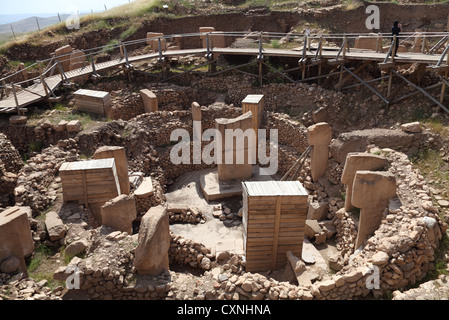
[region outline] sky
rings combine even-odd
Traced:
[[[25,14],[35,15],[44,14],[55,14],[59,13],[61,14],[66,13],[70,14],[78,12],[89,12],[92,10],[96,12],[105,10],[105,4],[108,10],[109,9],[116,6],[128,3],[131,0],[0,0],[0,15]]]

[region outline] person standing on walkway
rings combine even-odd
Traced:
[[[394,48],[394,56],[397,57],[397,53],[399,45],[399,34],[401,31],[401,25],[397,20],[393,22],[392,33],[393,38],[392,42],[394,39],[395,34],[396,36],[396,42]],[[393,56],[393,51],[392,54]]]

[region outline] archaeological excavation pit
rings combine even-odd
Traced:
[[[10,294],[12,299],[175,300],[350,300],[399,298],[431,277],[441,270],[447,256],[447,192],[443,176],[436,178],[421,164],[428,156],[437,154],[445,171],[449,157],[444,91],[431,90],[446,86],[445,64],[437,63],[445,47],[425,56],[425,63],[408,38],[402,46],[403,58],[388,58],[388,45],[376,36],[361,34],[346,39],[325,32],[308,38],[301,33],[283,31],[298,23],[294,15],[285,20],[279,19],[265,32],[227,30],[222,22],[213,27],[191,23],[194,33],[184,34],[174,27],[138,29],[141,40],[123,41],[97,54],[83,55],[82,41],[54,50],[54,60],[60,72],[23,89],[46,88],[48,97],[20,106],[25,91],[12,84],[1,96],[14,102],[11,110],[18,115],[2,114],[0,129],[0,242],[5,244],[0,251],[0,298]],[[256,12],[252,28],[265,23],[268,16]],[[435,63],[434,69],[421,67],[426,63]],[[414,34],[414,41],[422,41],[422,35]]]

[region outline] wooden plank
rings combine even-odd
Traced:
[[[281,220],[280,226],[280,230],[296,230],[300,231],[305,229],[304,225],[299,223],[298,224],[284,223]],[[273,225],[271,224],[251,224],[248,228],[247,227],[248,231],[256,232],[259,230],[268,230],[273,229]]]
[[[274,269],[276,265],[277,249],[279,238],[280,214],[281,216],[281,200],[279,196],[278,196],[276,200],[276,216],[274,230],[274,239],[272,257],[273,258],[272,263],[272,268]]]
[[[263,216],[267,216],[267,218],[273,218],[275,215],[275,210],[265,210],[259,209],[261,210],[250,210],[248,211],[251,218],[258,219],[258,217]],[[288,211],[283,211],[283,216],[285,216],[288,218],[300,217],[308,212],[306,208],[299,208],[301,209],[297,209]]]
[[[305,222],[305,218],[300,217],[296,218],[291,218],[281,217],[281,222],[284,223],[298,223],[300,224]],[[250,224],[255,221],[257,222],[263,220],[267,223],[270,224],[274,224],[275,222],[275,218],[273,217],[274,218],[269,217],[271,218],[254,219],[254,218],[249,219],[249,224]]]
[[[86,177],[86,173],[84,170],[82,174],[83,188],[83,197],[84,203],[87,207],[88,203],[88,191]]]
[[[308,208],[308,200],[307,198],[303,199],[302,197],[298,196],[297,195],[296,199],[287,201],[287,200],[282,199],[281,202],[283,204],[283,208],[285,206],[285,210],[283,209],[283,211],[287,210],[293,210],[299,208]],[[274,211],[276,207],[275,205],[276,201],[252,201],[250,202],[251,204],[250,209],[253,210],[258,210],[263,209],[272,210]]]
[[[252,239],[264,238],[265,239],[273,239],[277,241],[278,239],[283,238],[285,239],[290,238],[300,239],[304,232],[302,231],[287,231],[279,232],[278,230],[278,233],[272,232],[253,232],[249,234],[247,240],[248,242],[252,241]]]

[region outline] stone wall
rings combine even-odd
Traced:
[[[12,125],[0,126],[0,132],[5,134],[20,154],[26,154],[33,156],[40,152],[40,149],[48,147],[53,144],[54,146],[60,139],[67,139],[76,135],[76,133],[68,133],[67,131],[57,132],[54,125],[53,125],[48,121],[42,121],[36,125]]]
[[[378,295],[389,290],[393,290],[414,284],[434,268],[433,261],[434,251],[438,246],[442,233],[446,231],[447,226],[438,216],[436,208],[432,204],[430,191],[422,176],[412,165],[406,155],[389,149],[383,152],[390,162],[389,171],[395,175],[398,185],[398,197],[403,204],[399,207],[390,206],[384,217],[378,230],[367,241],[365,246],[362,250],[345,261],[345,265],[330,281],[314,284],[315,297],[320,298],[332,299],[337,298],[348,299],[359,296],[365,296],[371,291],[366,288],[366,281],[371,274],[373,265],[379,267],[380,281],[380,289],[374,289],[373,294]],[[351,248],[351,243],[355,243],[353,223],[346,213],[339,211],[336,215],[335,219],[336,225],[345,224],[343,229],[349,232],[344,241],[351,251],[357,248]],[[340,224],[336,220],[341,220]]]
[[[16,175],[23,166],[22,159],[19,153],[9,140],[5,134],[0,133],[0,206],[4,205],[5,206],[12,204],[13,196],[13,191],[15,187],[18,176]]]
[[[165,197],[162,188],[160,184],[157,180],[153,180],[153,190],[154,190],[152,195],[147,197],[134,197],[135,199],[136,204],[137,220],[140,220],[141,218],[151,207],[159,205],[165,202]]]
[[[55,183],[55,178],[57,177],[60,165],[64,162],[69,161],[76,161],[78,157],[76,142],[72,139],[58,141],[58,146],[53,146],[45,149],[39,154],[34,157],[30,158],[18,173],[17,185],[14,191],[16,205],[21,206],[30,206],[34,214],[38,214],[56,199],[58,190],[60,184]]]
[[[89,89],[110,92],[112,104],[111,109],[111,119],[116,120],[120,119],[125,120],[129,120],[141,114],[145,113],[143,102],[139,92],[142,87],[147,88],[155,93],[157,97],[159,110],[164,111],[186,110],[190,109],[190,104],[198,99],[198,94],[197,90],[190,87],[186,87],[178,86],[173,84],[161,85],[155,87],[147,86],[140,84],[127,84],[123,81],[113,81],[102,83],[92,83],[87,86]]]
[[[0,134],[0,160],[3,164],[5,169],[7,172],[18,173],[23,165],[21,157],[19,153],[14,146],[10,141],[5,134]]]
[[[106,300],[144,300],[157,300],[166,299],[169,292],[172,288],[172,283],[170,279],[170,274],[166,273],[156,276],[138,275],[133,265],[134,256],[137,243],[137,234],[132,236],[104,227],[93,230],[92,243],[88,250],[85,259],[74,257],[68,265],[57,270],[55,274],[56,279],[65,279],[71,274],[76,266],[80,275],[80,288],[93,299]],[[210,250],[203,245],[171,233],[171,242],[169,252],[170,264],[174,263],[204,270],[209,270],[214,259]]]

